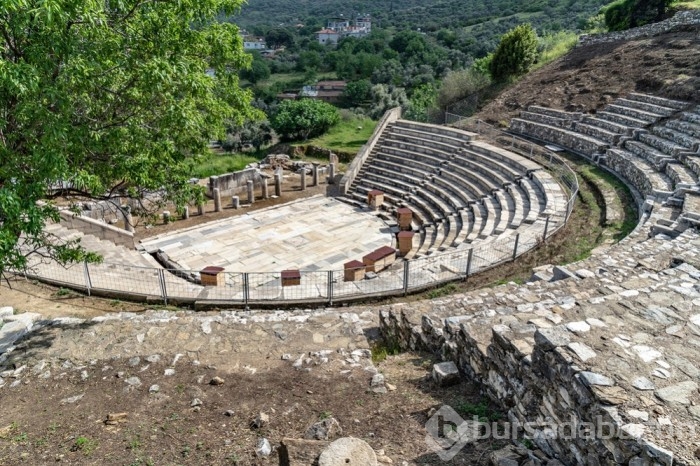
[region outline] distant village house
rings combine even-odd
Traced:
[[[322,101],[333,104],[340,103],[344,92],[347,86],[347,81],[319,81],[315,86],[304,86],[302,90],[299,94],[299,98],[309,98]]]
[[[340,39],[346,37],[354,37],[359,38],[367,36],[371,33],[371,18],[368,16],[358,16],[354,21],[341,17],[330,19],[326,27],[316,33],[319,43],[324,45],[329,44],[337,44]]]

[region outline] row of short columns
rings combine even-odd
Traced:
[[[214,204],[214,212],[221,212],[223,208],[221,192],[219,188],[213,188],[212,193]],[[135,231],[134,227],[133,216],[129,207],[125,206],[123,209],[124,213],[125,225],[126,230],[131,232]],[[278,172],[273,175],[275,195],[278,198],[282,196],[282,173]],[[254,183],[253,179],[246,182],[246,192],[248,205],[255,203]],[[337,159],[332,159],[329,165],[328,176],[328,184],[334,184],[335,180],[337,165]],[[314,162],[312,165],[312,175],[311,186],[319,186],[319,163]],[[261,193],[262,199],[270,199],[268,180],[267,176],[263,176],[261,187]],[[300,175],[300,187],[303,192],[307,189],[306,169],[302,169]],[[232,208],[240,209],[240,196],[231,196]],[[197,207],[198,216],[204,215],[205,211],[205,205],[200,203]],[[189,219],[190,215],[189,207],[185,205],[182,216],[183,219]],[[163,216],[170,217],[169,212]]]

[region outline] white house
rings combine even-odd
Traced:
[[[327,27],[317,32],[317,37],[320,44],[337,44],[342,37],[351,37],[360,38],[369,35],[371,31],[371,18],[365,15],[359,16],[353,21],[347,19],[342,17],[332,19],[328,21]]]

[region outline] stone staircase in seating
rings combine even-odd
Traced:
[[[509,236],[517,232],[527,232],[529,226],[543,222],[549,214],[566,212],[566,193],[540,165],[521,156],[477,139],[476,134],[448,127],[399,120],[390,124],[380,136],[372,152],[360,170],[344,200],[365,209],[369,190],[380,190],[385,194],[387,217],[391,217],[399,207],[408,207],[413,211],[414,248],[407,258],[416,258],[455,248],[468,247],[476,242],[491,241]],[[552,215],[551,221],[559,222],[564,220]]]
[[[693,223],[700,212],[690,212],[686,209],[681,210],[687,195],[700,192],[700,106],[640,93],[632,93],[624,98],[620,98],[594,114],[569,112],[537,106],[532,106],[511,121],[510,130],[515,133],[558,146],[581,155],[619,175],[647,201],[647,208],[654,203],[678,207],[671,216],[654,225],[654,231],[674,236]]]

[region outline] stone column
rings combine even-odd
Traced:
[[[300,180],[301,190],[304,191],[306,190],[306,168],[304,167],[303,166],[300,175]]]
[[[169,224],[171,220],[171,216],[170,211],[166,210],[162,212],[162,215],[164,224]]]
[[[221,203],[221,197],[219,188],[214,188],[213,191],[214,200],[215,208],[215,212],[221,212],[222,208]]]
[[[312,185],[314,186],[318,186],[319,182],[318,173],[319,163],[314,162],[313,164],[312,173]]]
[[[205,204],[203,203],[201,203],[197,205],[198,211],[198,215],[204,215],[205,211]]]
[[[123,209],[124,218],[126,231],[133,233],[135,232],[133,217],[130,206],[126,205]]]
[[[248,202],[249,204],[253,204],[255,200],[254,193],[254,184],[253,180],[248,180],[246,184],[247,184],[247,194]]]
[[[262,183],[261,188],[262,186],[262,198],[264,199],[268,199],[269,197],[269,193],[268,178],[266,177],[262,177],[261,179]]]
[[[282,189],[281,190],[281,185],[282,175],[278,173],[276,173],[274,177],[275,181],[275,194],[277,197],[281,197]]]
[[[240,200],[239,196],[232,196],[232,207],[235,209],[239,209],[240,207]]]
[[[186,220],[190,218],[189,206],[185,205],[183,211],[182,216],[183,220]]]
[[[336,165],[335,163],[331,163],[329,166],[329,171],[328,184],[335,184],[335,179],[334,181],[336,169]]]

